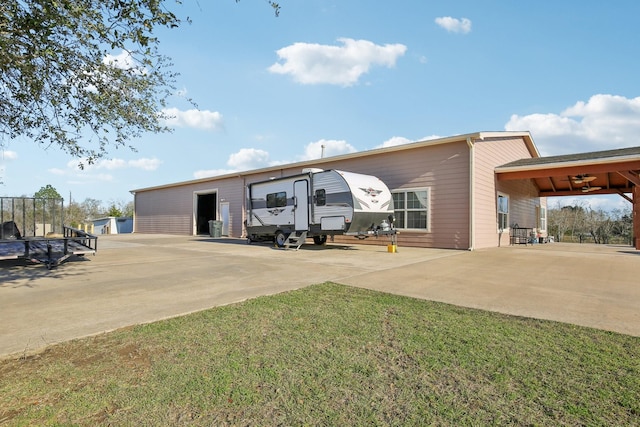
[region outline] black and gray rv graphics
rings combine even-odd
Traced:
[[[374,176],[335,170],[304,169],[302,174],[247,184],[246,219],[247,237],[249,241],[272,240],[279,246],[285,246],[293,237],[297,240],[312,237],[315,244],[322,244],[327,241],[327,236],[342,235],[352,235],[358,237],[373,235],[383,230],[389,230],[394,211],[391,192],[381,180]]]

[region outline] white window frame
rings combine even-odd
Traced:
[[[429,187],[418,187],[414,188],[407,188],[395,189],[391,191],[392,195],[403,193],[404,195],[404,200],[405,204],[403,209],[397,209],[394,205],[394,213],[397,218],[402,212],[404,227],[400,228],[400,229],[404,230],[422,232],[431,232],[431,226],[430,222],[431,212],[431,202],[430,200],[431,192]],[[409,192],[417,192],[420,191],[426,192],[426,209],[407,208],[407,198],[406,194]],[[420,211],[426,211],[426,228],[406,228],[407,220],[407,212],[418,212]]]
[[[498,232],[503,231],[508,231],[510,228],[510,198],[508,194],[500,192],[498,192],[497,197],[497,203],[496,218],[497,228]],[[507,205],[506,208],[506,212],[501,212],[500,199],[505,197]],[[506,220],[503,222],[505,227],[501,227],[501,223],[500,218],[501,215],[506,215]]]
[[[547,210],[546,206],[537,206],[537,223],[538,231],[547,231]]]

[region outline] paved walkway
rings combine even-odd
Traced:
[[[530,317],[555,320],[640,336],[640,286],[637,279],[640,268],[640,252],[628,247],[555,244],[498,248],[471,252],[433,249],[400,248],[397,254],[388,253],[385,247],[358,245],[328,245],[325,249],[308,244],[298,251],[274,249],[267,245],[247,245],[241,240],[159,235],[121,235],[99,237],[97,256],[69,261],[51,272],[40,266],[25,266],[6,261],[0,262],[0,357],[34,352],[54,343],[213,307],[329,281],[459,305]]]

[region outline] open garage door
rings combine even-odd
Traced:
[[[200,235],[205,234],[209,234],[209,220],[217,220],[217,193],[197,194],[196,222],[196,234]]]

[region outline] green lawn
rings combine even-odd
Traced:
[[[587,425],[591,426],[640,425],[640,338],[558,323],[503,315],[325,283],[295,291],[204,311],[199,313],[53,346],[37,356],[0,361],[0,424],[13,425],[391,425]]]

